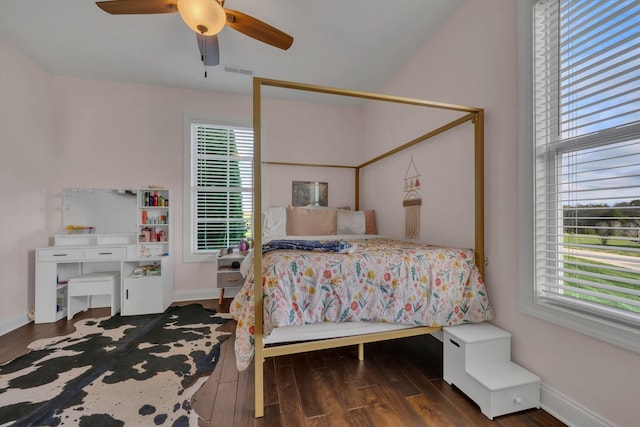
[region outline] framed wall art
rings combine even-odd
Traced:
[[[328,182],[292,181],[292,206],[305,206],[309,205],[320,206],[328,206]]]

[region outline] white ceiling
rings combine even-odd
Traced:
[[[252,86],[250,77],[222,71],[222,65],[229,65],[251,70],[256,76],[368,91],[378,91],[425,41],[432,32],[463,0],[226,0],[225,7],[246,13],[271,25],[294,37],[293,46],[286,52],[250,38],[228,27],[219,34],[220,58],[221,66],[207,67],[208,77],[204,77],[204,67],[201,62],[195,35],[182,21],[178,14],[134,15],[110,15],[102,11],[90,0],[0,0],[0,38],[21,51],[54,75],[59,75],[249,94]]]

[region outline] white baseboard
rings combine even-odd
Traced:
[[[542,409],[569,426],[574,427],[611,427],[616,425],[601,417],[544,384],[540,385],[540,401]]]
[[[26,313],[24,314],[18,315],[8,319],[0,321],[0,336],[12,331],[31,322],[31,321]]]
[[[209,299],[218,299],[221,291],[217,288],[209,288],[203,289],[174,292],[174,301],[191,301]],[[8,319],[0,320],[0,336],[12,331],[31,322],[32,322],[26,313]],[[225,298],[231,298],[236,295],[240,288],[225,288]],[[96,303],[93,307],[98,307],[102,305]],[[109,306],[108,304],[104,306]]]
[[[216,288],[207,288],[205,289],[200,289],[174,292],[174,301],[179,302],[200,300],[211,299],[218,299],[220,295],[220,289]],[[225,298],[231,298],[235,296],[240,289],[241,288],[225,288]]]

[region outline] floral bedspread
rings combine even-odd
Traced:
[[[474,251],[470,249],[455,249],[379,238],[348,241],[355,249],[349,253],[326,253],[291,250],[278,250],[263,254],[264,336],[268,336],[274,328],[287,325],[300,325],[323,322],[371,321],[420,326],[450,326],[463,323],[488,321],[493,315],[482,278],[474,262]],[[230,312],[237,321],[235,348],[238,370],[246,369],[254,355],[254,324],[253,272],[251,270],[243,287],[231,303]]]

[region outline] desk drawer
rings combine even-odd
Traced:
[[[127,251],[125,247],[104,247],[102,248],[88,248],[84,249],[84,256],[85,260],[121,260],[127,258]]]
[[[241,287],[243,284],[243,279],[242,274],[238,271],[231,272],[227,272],[221,273],[219,272],[217,276],[218,282],[217,284],[218,288],[227,287]]]
[[[68,262],[73,262],[82,261],[83,257],[83,250],[80,248],[58,248],[54,249],[42,249],[38,250],[38,261]]]

